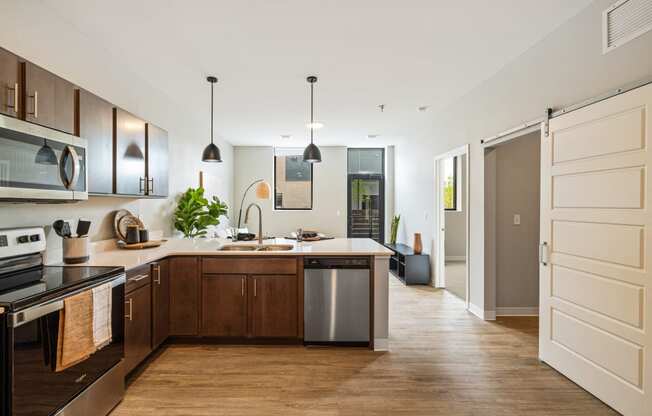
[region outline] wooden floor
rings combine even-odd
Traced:
[[[615,415],[612,410],[537,359],[537,318],[519,318],[501,319],[492,323],[482,321],[465,311],[461,300],[445,291],[422,287],[404,287],[392,277],[390,288],[390,353],[376,353],[364,349],[276,347],[170,346],[161,352],[130,385],[123,403],[113,412],[112,416],[167,415],[410,415],[569,415]]]

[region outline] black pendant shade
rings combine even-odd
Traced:
[[[218,81],[216,77],[212,76],[208,76],[207,80],[211,85],[211,143],[207,145],[202,154],[202,162],[222,162],[220,151],[218,147],[214,144],[213,133],[213,120],[214,112],[213,108],[214,96],[214,84]]]
[[[46,140],[44,138],[44,143],[42,147],[38,151],[35,158],[35,163],[43,165],[57,165],[58,161],[57,157],[53,149],[48,145]]]
[[[303,153],[303,160],[310,163],[316,163],[321,162],[321,153],[319,149],[314,143],[310,143],[305,149]]]
[[[321,153],[318,147],[313,143],[314,137],[314,85],[317,81],[317,76],[309,76],[306,81],[310,84],[311,100],[311,104],[310,111],[311,115],[310,130],[310,143],[305,149],[303,155],[303,160],[309,163],[317,163],[321,162]]]
[[[207,162],[222,162],[219,148],[213,143],[209,143],[211,144],[207,145],[202,154],[202,161]]]

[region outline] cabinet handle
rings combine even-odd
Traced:
[[[254,279],[254,297],[258,296],[257,295],[257,281],[255,277]]]
[[[244,297],[245,289],[245,279],[243,276],[241,279],[241,296]]]
[[[34,116],[34,118],[38,118],[38,91],[34,91],[34,94],[28,97],[33,98],[34,102],[34,111],[31,113],[27,113]]]
[[[154,282],[160,285],[161,281],[160,276],[160,265],[154,265],[154,269],[155,275]]]
[[[14,88],[8,87],[7,88],[8,91],[13,91],[14,98],[13,99],[13,106],[8,104],[7,107],[13,109],[13,110],[17,115],[18,113],[18,83],[14,83]]]
[[[153,194],[154,190],[154,178],[149,178],[148,176],[147,183],[148,181],[147,188],[147,193],[149,194]]]
[[[129,305],[129,313],[124,317],[130,321],[132,321],[133,315],[133,300],[131,297],[129,300],[125,302],[125,303]]]
[[[139,182],[139,193],[145,193],[145,189],[144,189],[146,185],[146,178],[140,177]]]
[[[142,275],[138,275],[133,278],[128,279],[128,281],[135,282],[141,281],[149,276],[148,274],[140,274]]]

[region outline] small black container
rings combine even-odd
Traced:
[[[126,238],[126,243],[129,244],[135,244],[140,242],[140,233],[138,227],[134,225],[135,226],[129,226],[127,227]]]
[[[139,238],[141,243],[143,243],[149,241],[149,234],[147,229],[140,229],[139,232]]]

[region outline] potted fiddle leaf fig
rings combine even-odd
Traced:
[[[207,234],[207,227],[219,225],[220,221],[220,216],[227,214],[228,207],[225,203],[221,202],[219,198],[214,195],[210,201],[204,197],[204,188],[201,187],[197,188],[190,188],[180,196],[177,207],[174,212],[174,225],[175,229],[183,233],[184,237],[188,238],[203,237]]]

